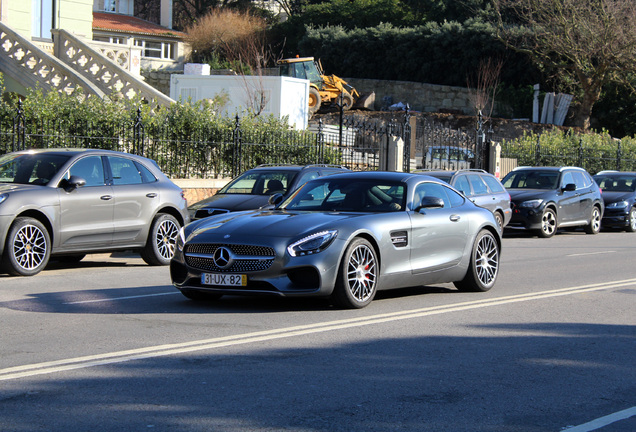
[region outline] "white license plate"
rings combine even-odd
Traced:
[[[247,275],[237,274],[206,273],[201,274],[201,283],[204,285],[229,286],[247,286]]]

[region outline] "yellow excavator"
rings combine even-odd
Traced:
[[[280,68],[280,75],[306,79],[310,80],[309,99],[309,111],[310,115],[315,114],[321,107],[332,103],[336,103],[342,106],[344,110],[349,110],[360,96],[358,92],[344,80],[334,75],[325,75],[320,61],[315,61],[313,57],[298,57],[294,58],[282,59],[277,62]]]

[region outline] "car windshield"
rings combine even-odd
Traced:
[[[594,179],[601,189],[608,192],[632,192],[636,191],[636,176],[632,175],[609,174],[607,175],[598,175],[594,176]]]
[[[386,212],[399,211],[405,208],[405,187],[403,183],[371,179],[360,180],[320,178],[307,183],[282,204],[280,208],[291,210],[322,211],[367,212]]]
[[[529,170],[523,170],[519,171],[514,171],[505,176],[502,182],[505,188],[530,189],[557,189],[558,186],[559,172],[553,171],[547,171],[539,170],[535,171]]]
[[[0,156],[0,183],[12,183],[46,185],[55,176],[60,169],[68,160],[70,156],[42,153],[11,153]]]
[[[292,183],[294,178],[297,174],[297,171],[257,170],[259,171],[249,171],[241,175],[229,183],[219,191],[219,194],[240,194],[263,195],[271,195],[277,193],[285,194]]]

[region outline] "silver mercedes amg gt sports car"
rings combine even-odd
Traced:
[[[370,303],[378,290],[452,282],[461,291],[487,291],[494,285],[499,271],[501,239],[496,220],[491,212],[474,204],[445,183],[426,175],[388,172],[356,172],[318,178],[307,183],[282,202],[280,195],[271,197],[276,209],[228,213],[196,221],[181,229],[170,268],[172,282],[186,297],[196,300],[216,299],[224,295],[330,296],[335,305],[345,308],[362,308]]]

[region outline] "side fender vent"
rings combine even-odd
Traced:
[[[406,247],[408,244],[408,236],[406,231],[394,231],[396,232],[391,232],[391,240],[394,246],[397,247]]]

